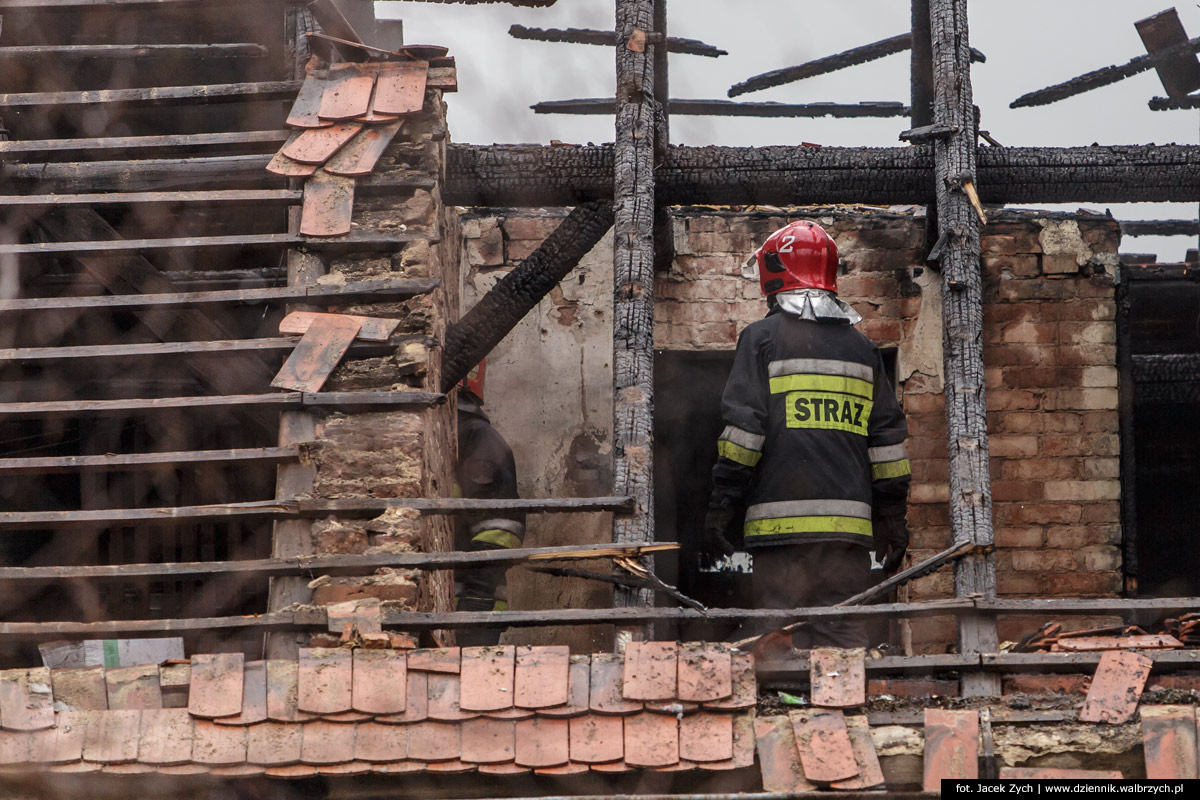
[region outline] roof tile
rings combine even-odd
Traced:
[[[678,700],[686,702],[709,702],[729,698],[733,695],[732,664],[731,651],[727,646],[710,643],[687,643],[680,648],[678,670]]]
[[[330,722],[336,722],[346,724],[367,721],[373,719],[375,715],[352,711],[339,713],[322,715],[321,719]]]
[[[590,772],[589,766],[584,764],[569,763],[564,765],[556,767],[537,768],[533,771],[539,775],[544,775],[561,776],[582,774]]]
[[[624,761],[631,766],[651,767],[670,766],[679,761],[679,724],[674,716],[644,712],[627,717],[624,721]]]
[[[352,653],[349,649],[335,648],[301,648],[299,652],[297,707],[300,711],[317,714],[334,714],[350,711],[352,702]]]
[[[736,710],[754,708],[757,703],[757,684],[754,669],[754,658],[749,652],[733,651],[731,655],[732,687],[732,696],[726,699],[705,702],[705,707],[710,709],[727,710]]]
[[[815,648],[811,650],[810,665],[811,702],[816,706],[838,708],[854,707],[864,704],[866,700],[865,653],[863,648],[844,649],[840,648]]]
[[[326,81],[324,75],[317,75],[310,71],[306,75],[291,109],[286,121],[287,126],[305,128],[320,127],[330,124],[317,117]]]
[[[51,677],[54,701],[62,707],[74,710],[107,710],[107,691],[103,666],[85,668],[57,669],[51,671]]]
[[[82,761],[51,765],[47,768],[50,772],[59,773],[78,774],[99,772],[103,766],[97,763]],[[199,768],[203,771],[205,768]]]
[[[344,776],[369,774],[372,770],[372,765],[365,762],[352,761],[344,764],[330,765],[324,765],[317,768],[320,775],[339,775]]]
[[[461,759],[467,763],[490,764],[514,761],[515,753],[515,721],[482,717],[463,722],[461,729]]]
[[[380,73],[374,95],[372,107],[375,112],[382,114],[395,114],[400,115],[419,112],[423,107],[427,76],[427,62],[408,62],[399,64]]]
[[[321,165],[359,132],[363,127],[361,123],[338,123],[328,127],[304,130],[297,138],[289,140],[278,152],[285,157],[301,164],[314,165]]]
[[[136,763],[123,763],[119,764],[106,764],[101,766],[101,771],[107,774],[133,775],[140,774],[146,774],[156,772],[156,767],[151,765]]]
[[[615,762],[609,762],[590,765],[590,770],[594,772],[605,773],[623,773],[631,771],[633,769],[623,760]]]
[[[526,766],[534,768],[559,766],[569,762],[569,720],[536,717],[516,722],[516,741],[515,762],[520,766]]]
[[[352,706],[355,711],[374,714],[394,714],[404,712],[406,707],[407,687],[407,670],[405,654],[391,650],[377,650],[355,649],[353,657]]]
[[[428,713],[428,674],[424,672],[417,672],[410,669],[407,674],[406,706],[404,713],[379,717],[379,721],[390,723],[415,723],[427,719]]]
[[[382,632],[381,603],[378,598],[372,597],[326,605],[327,625],[329,632],[340,632],[345,628],[345,623],[350,622],[359,633],[376,634]],[[361,139],[368,130],[362,129],[351,141]],[[353,145],[349,144],[338,152],[339,156]]]
[[[855,759],[859,769],[859,775],[853,778],[832,783],[831,788],[841,790],[869,790],[883,787],[885,781],[871,735],[869,722],[865,715],[846,716],[845,722],[852,744]]]
[[[331,174],[349,177],[369,176],[374,170],[379,160],[402,127],[403,122],[392,117],[359,117],[356,121],[387,123],[380,125],[373,125],[365,129],[334,155],[325,165],[325,170]],[[361,625],[359,631],[363,632]]]
[[[408,774],[416,772],[423,772],[425,769],[425,764],[413,761],[400,761],[398,762],[391,762],[384,764],[378,764],[373,767],[374,772],[380,774]]]
[[[346,119],[364,114],[370,109],[375,78],[370,75],[364,75],[355,65],[345,64],[330,70],[330,79],[325,85],[317,115],[322,119]]]
[[[268,660],[266,664],[267,686],[267,711],[268,719],[278,722],[298,722],[311,719],[312,715],[302,713],[297,710],[298,682],[298,662],[290,660]]]
[[[643,703],[625,699],[622,690],[622,677],[625,669],[623,656],[615,654],[598,654],[592,654],[590,665],[590,687],[589,706],[591,711],[604,714],[628,714],[643,710]]]
[[[301,757],[302,737],[302,726],[295,724],[267,722],[249,726],[248,731],[247,762],[268,767],[284,766],[298,763]]]
[[[526,719],[536,715],[535,711],[528,709],[513,708],[503,709],[504,710],[483,712],[482,716],[499,720],[517,720]]]
[[[459,721],[480,716],[475,712],[463,712],[460,704],[461,684],[460,675],[437,673],[427,673],[428,694],[428,706],[427,713],[429,719],[441,721]]]
[[[978,779],[979,714],[976,710],[958,711],[926,708],[924,712],[925,745],[924,750],[924,785],[927,791],[940,791],[941,780],[947,778]]]
[[[1116,724],[1127,722],[1135,712],[1152,665],[1151,658],[1132,651],[1113,651],[1103,653],[1095,672],[1079,717],[1080,722],[1105,722]]]
[[[513,707],[514,696],[515,648],[509,644],[500,646],[463,648],[461,656],[461,708],[466,711],[494,711]]]
[[[99,763],[119,763],[136,761],[138,754],[138,735],[140,727],[141,710],[108,710],[110,711],[80,712],[80,718],[85,718],[87,725],[83,750],[83,759]]]
[[[0,765],[13,765],[30,763],[32,753],[33,733],[25,731],[14,731],[0,730]]]
[[[193,723],[188,711],[184,709],[147,709],[142,712],[139,732],[138,759],[141,763],[169,765],[191,762],[193,739]]]
[[[460,648],[456,647],[449,648],[421,649],[409,651],[407,655],[407,665],[409,670],[429,672],[456,673],[460,672]]]
[[[15,731],[30,731],[47,729],[55,725],[50,670],[44,667],[29,669],[16,669],[0,671],[0,725],[5,729]]]
[[[86,729],[86,720],[78,717],[78,711],[58,712],[55,727],[34,733],[32,741],[32,759],[35,763],[48,764],[66,763],[82,759],[82,752]]]
[[[700,704],[692,702],[681,702],[677,700],[669,701],[647,701],[645,704],[645,710],[657,713],[674,715],[689,714],[693,713],[700,708]]]
[[[1197,777],[1197,729],[1195,707],[1174,705],[1154,706],[1143,705],[1141,709],[1141,722],[1147,779],[1185,779]]]
[[[109,708],[115,710],[161,709],[163,704],[158,665],[154,664],[108,669],[105,674]]]
[[[233,716],[214,719],[219,724],[246,725],[267,721],[267,689],[266,662],[262,661],[245,662],[242,677],[242,696],[240,713]]]
[[[234,777],[250,777],[265,774],[265,768],[261,766],[250,764],[241,764],[222,767],[214,767],[209,771],[213,776]]]
[[[735,767],[740,768],[752,767],[755,762],[756,745],[755,726],[755,713],[750,713],[735,715],[733,728],[734,754],[733,758]]]
[[[302,729],[301,762],[305,764],[322,765],[345,763],[354,760],[356,725],[317,720],[304,723]]]
[[[306,177],[315,173],[319,166],[314,164],[303,164],[287,157],[281,152],[276,152],[266,167],[267,171],[286,177]],[[301,132],[296,130],[284,145],[289,144],[299,139]]]
[[[537,709],[565,705],[569,696],[569,682],[570,652],[568,646],[521,646],[516,649],[516,663],[514,683],[513,704],[520,708]]]
[[[457,759],[452,760],[428,763],[425,768],[426,772],[433,773],[458,774],[472,772],[477,769],[476,765],[467,763]]]
[[[425,762],[430,762],[459,759],[461,754],[460,726],[452,723],[429,721],[413,724],[409,730],[409,759]]]
[[[269,767],[265,769],[264,773],[267,777],[287,779],[301,779],[315,777],[318,773],[318,769],[314,766],[298,764],[289,766]]]
[[[155,771],[159,774],[166,775],[183,776],[205,774],[210,773],[210,768],[205,766],[192,763],[192,764],[177,765],[171,766],[158,766]]]
[[[777,793],[797,793],[814,791],[816,787],[805,778],[791,722],[786,715],[758,717],[755,721],[755,736],[764,792]]]
[[[322,315],[305,334],[295,351],[272,382],[272,386],[301,391],[318,391],[328,376],[329,365],[337,363],[356,337],[358,328],[351,319],[339,319],[336,315]],[[330,174],[321,168],[304,185],[300,229],[300,233],[307,236],[335,236],[347,234],[351,231],[356,183],[354,179]],[[354,625],[346,621],[347,629]]]
[[[190,661],[176,661],[172,660],[159,665],[159,680],[164,708],[187,708],[189,697],[191,668]]]
[[[478,766],[478,772],[482,774],[501,775],[516,775],[527,774],[532,771],[528,768],[519,766],[514,763],[505,763],[501,764],[482,764]]]
[[[679,750],[681,759],[698,762],[713,762],[727,760],[733,758],[733,717],[727,714],[705,712],[682,717],[679,721]]]
[[[827,783],[849,779],[859,774],[859,769],[841,710],[806,709],[789,712],[805,777],[816,783]]]
[[[588,764],[612,762],[622,760],[624,753],[623,719],[619,717],[589,714],[569,719],[570,745],[570,756],[573,761]]]
[[[403,761],[407,758],[409,731],[408,726],[396,725],[386,725],[373,722],[366,722],[357,726],[354,749],[354,759],[360,761],[385,763]]]
[[[229,766],[245,762],[247,754],[247,729],[239,726],[219,726],[208,720],[198,718],[193,720],[193,751],[192,760],[197,763],[213,766]]]
[[[573,717],[587,713],[589,708],[590,661],[589,655],[570,656],[568,668],[568,701],[563,705],[539,709],[538,713],[544,716],[559,717]]]
[[[623,694],[626,699],[647,701],[672,700],[676,698],[677,684],[678,645],[674,642],[631,642],[626,646],[623,682]]]
[[[244,657],[242,653],[222,653],[220,654],[194,655],[191,659],[191,675],[188,710],[193,716],[207,718],[230,717],[241,713],[243,701],[243,681]]]
[[[657,767],[649,768],[656,772],[676,772],[689,771],[697,769],[699,765],[697,763],[681,759],[676,764],[663,767]]]

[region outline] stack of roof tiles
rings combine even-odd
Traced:
[[[620,772],[636,768],[729,770],[754,764],[753,712],[757,695],[751,656],[714,644],[634,643],[623,655],[570,656],[567,647],[508,646],[419,650],[319,648],[301,650],[298,661],[244,661],[240,654],[194,656],[189,662],[117,669],[23,669],[0,672],[0,765],[75,772],[306,776],[323,774],[479,772],[489,774]]]
[[[287,177],[305,179],[300,233],[310,236],[336,236],[350,233],[356,179],[371,175],[389,144],[402,129],[406,118],[423,111],[426,87],[452,91],[456,86],[452,67],[453,59],[436,60],[451,67],[431,71],[429,62],[417,60],[333,64],[324,69],[311,64],[286,122],[293,133],[267,166],[268,171]]]

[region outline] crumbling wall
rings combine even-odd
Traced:
[[[385,354],[362,357],[349,353],[327,381],[324,391],[438,391],[441,377],[438,347],[448,323],[459,316],[459,217],[441,203],[439,183],[445,160],[445,108],[440,91],[429,89],[422,114],[408,121],[379,163],[377,179],[411,184],[411,190],[392,190],[384,197],[363,193],[356,199],[352,224],[356,232],[399,233],[410,239],[391,252],[354,254],[333,258],[319,284],[339,284],[358,281],[437,278],[442,282],[435,290],[401,302],[367,303],[344,307],[346,313],[401,319]],[[316,441],[304,446],[305,458],[316,468],[313,497],[328,499],[372,497],[448,497],[452,494],[455,418],[450,402],[425,409],[333,414],[318,423]],[[341,519],[333,516],[313,522],[312,549],[319,554],[450,550],[452,546],[452,526],[448,516],[422,516],[412,510],[393,509],[373,519]],[[373,597],[408,609],[447,610],[451,607],[451,582],[447,574],[383,568],[371,576],[322,579],[312,599],[318,605]]]
[[[1120,589],[1117,381],[1113,276],[1119,239],[1118,223],[1103,214],[998,211],[983,229],[984,339],[999,593],[1010,596],[1112,596]],[[859,328],[881,347],[897,347],[898,390],[911,427],[908,443],[914,477],[909,516],[914,561],[950,546],[942,364],[941,277],[925,265],[925,216],[920,206],[893,209],[841,207],[721,212],[708,207],[672,210],[675,256],[670,271],[660,274],[656,287],[655,347],[670,350],[733,350],[739,331],[767,311],[757,281],[742,274],[748,258],[769,234],[792,219],[811,218],[829,229],[842,254],[840,294],[865,317]],[[566,495],[574,491],[563,479],[573,454],[562,446],[582,426],[606,443],[611,420],[600,407],[577,408],[574,397],[610,392],[611,368],[607,360],[581,358],[580,348],[610,344],[611,248],[606,242],[492,354],[489,381],[506,389],[492,395],[521,400],[488,408],[517,453],[523,489]],[[560,211],[471,213],[466,227],[467,306],[510,265],[532,251]],[[911,633],[915,651],[940,652],[954,638],[952,617],[913,621]],[[945,570],[911,584],[906,596],[919,601],[953,594],[951,571]],[[1002,621],[1001,638],[1010,638],[1031,621],[1015,618]],[[548,422],[540,418],[547,393],[559,409]],[[545,595],[530,600],[539,604],[568,599]]]

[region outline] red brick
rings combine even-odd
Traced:
[[[1036,503],[1028,504],[1006,503],[997,503],[994,508],[997,524],[1022,526],[1033,524],[1074,524],[1080,521],[1083,512],[1079,505],[1063,503]]]
[[[1155,675],[1150,678],[1147,685],[1147,690],[1151,691],[1160,690],[1200,691],[1200,675],[1188,674],[1169,674],[1165,675]]]
[[[959,697],[959,682],[951,680],[913,679],[895,678],[893,679],[872,679],[867,682],[867,693],[872,696],[886,695],[899,698]]]
[[[1081,521],[1088,524],[1095,523],[1112,523],[1120,521],[1120,502],[1097,502],[1088,504],[1084,508]]]
[[[1047,575],[1045,584],[1047,593],[1060,596],[1107,596],[1115,594],[1120,590],[1121,582],[1119,574],[1114,573],[1056,574]]]
[[[945,527],[950,525],[948,505],[923,505],[909,508],[907,517],[910,527]]]
[[[1115,319],[1116,304],[1112,299],[1069,300],[1058,304],[1059,319],[1065,320],[1096,321]]]
[[[943,459],[947,458],[946,441],[945,437],[920,436],[922,437],[910,437],[906,443],[906,448],[911,459],[921,459],[926,458]]]
[[[1006,411],[1017,410],[1026,410],[1038,408],[1041,401],[1040,393],[1024,390],[998,390],[986,392],[987,409],[992,410]]]
[[[1091,679],[1090,675],[1076,674],[1011,674],[1002,677],[1002,689],[1004,694],[1029,694],[1038,695],[1061,694],[1085,694]]]
[[[1039,439],[1033,436],[995,436],[989,438],[989,454],[995,458],[1029,458],[1037,455]]]
[[[1025,458],[1027,459],[1007,459],[1002,461],[1001,468],[1002,478],[1008,480],[1030,480],[1039,481],[1074,478],[1079,476],[1080,466],[1078,460],[1065,458],[1049,459]]]
[[[1038,548],[1042,546],[1045,534],[1044,529],[1040,527],[998,527],[995,531],[995,542],[998,548]]]
[[[910,546],[915,549],[931,549],[940,551],[949,547],[951,540],[951,529],[947,527],[925,527],[915,528],[910,524],[910,531],[911,535]]]
[[[1035,501],[1043,499],[1044,487],[1041,482],[1033,481],[1021,481],[1004,480],[1000,481],[993,481],[991,485],[993,501]]]
[[[1053,357],[1056,363],[1066,366],[1110,366],[1116,363],[1116,349],[1114,345],[1100,344],[1072,344],[1072,345],[1053,347]]]
[[[1003,344],[985,343],[984,350],[984,362],[990,366],[1008,367],[1013,366],[1025,366],[1029,367],[1053,364],[1051,348],[1044,345],[1012,343]]]
[[[1078,568],[1074,551],[1061,550],[1037,549],[1039,550],[1019,550],[1011,553],[1013,569],[1017,571],[1028,572],[1069,571]]]

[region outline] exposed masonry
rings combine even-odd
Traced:
[[[984,283],[984,342],[999,594],[1009,596],[1114,596],[1120,589],[1119,461],[1114,274],[1119,240],[1118,223],[1103,214],[1004,211],[994,213],[982,232]],[[950,545],[942,369],[941,280],[923,264],[926,219],[920,206],[891,209],[838,207],[724,212],[698,206],[673,210],[675,256],[670,272],[659,274],[656,289],[656,347],[671,350],[732,350],[740,330],[766,312],[757,281],[742,276],[743,264],[768,234],[795,218],[815,219],[830,230],[843,257],[840,293],[865,317],[860,329],[880,346],[898,348],[900,395],[911,426],[908,444],[914,479],[909,519],[913,531],[912,558],[917,561]],[[571,490],[563,477],[574,468],[569,438],[585,434],[608,450],[607,410],[572,401],[611,380],[605,359],[587,360],[591,348],[604,352],[611,304],[604,242],[492,353],[489,391],[504,398],[529,394],[530,375],[536,372],[539,395],[549,394],[560,409],[556,426],[543,427],[518,403],[492,406],[492,418],[514,447],[523,484],[553,494]],[[464,224],[467,307],[508,267],[529,255],[564,212],[505,210],[469,213]],[[955,637],[952,619],[913,620],[914,651],[939,653]],[[952,595],[952,575],[946,570],[911,584],[908,598],[919,600]],[[1031,620],[1014,617],[1001,622],[1002,641],[1030,628]],[[568,531],[553,540],[536,544],[568,543]]]

